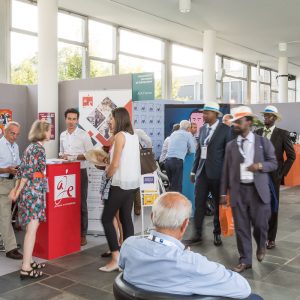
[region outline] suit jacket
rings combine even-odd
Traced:
[[[201,159],[201,147],[204,143],[205,138],[206,134],[206,125],[204,125],[200,128],[199,135],[195,157],[192,172],[199,176],[205,164],[205,169],[207,177],[211,179],[219,179],[221,176],[224,157],[226,144],[232,139],[232,132],[231,128],[224,124],[220,122],[219,123],[210,140],[207,146],[207,156],[206,160]]]
[[[291,168],[296,157],[295,151],[292,143],[289,137],[288,131],[275,127],[273,131],[270,139],[275,149],[275,153],[278,163],[278,167],[276,171],[272,172],[272,178],[274,183],[280,183],[282,178],[287,175],[290,169]],[[259,135],[263,136],[263,128],[260,128],[255,132]],[[284,152],[285,152],[288,159],[284,160]]]
[[[255,146],[254,163],[262,162],[262,170],[254,173],[254,184],[261,199],[265,204],[270,203],[271,199],[269,185],[269,173],[277,169],[277,162],[273,145],[268,139],[261,137],[255,134]],[[235,207],[237,202],[240,200],[240,165],[244,160],[240,153],[236,138],[228,143],[226,147],[221,183],[220,195],[226,195],[229,190],[230,196],[230,202],[232,207]]]

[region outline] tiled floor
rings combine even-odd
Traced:
[[[0,256],[0,273],[9,273],[0,277],[0,300],[7,299],[40,299],[44,300],[49,299],[59,300],[64,299],[99,299],[103,300],[114,299],[112,292],[112,284],[117,272],[111,273],[101,273],[97,269],[107,261],[99,255],[106,250],[105,239],[101,237],[89,237],[89,247],[85,247],[83,251],[48,262],[45,271],[46,275],[41,280],[35,281],[26,280],[21,281],[18,276],[19,263],[5,258],[2,252]],[[284,189],[281,194],[280,220],[277,247],[273,250],[268,251],[264,263],[259,263],[254,257],[252,270],[248,270],[242,274],[248,279],[253,291],[259,294],[266,300],[300,300],[300,187]],[[212,217],[206,217],[206,237],[203,244],[193,247],[192,250],[197,251],[205,255],[210,259],[220,262],[229,267],[237,263],[238,256],[234,237],[223,239],[223,247],[215,248],[212,243]],[[136,218],[135,227],[140,229],[140,220]],[[191,234],[191,227],[187,235]]]

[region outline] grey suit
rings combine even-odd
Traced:
[[[239,151],[236,138],[227,144],[226,148],[221,181],[221,188],[220,195],[226,195],[228,191],[230,195],[230,202],[233,212],[237,242],[240,258],[240,263],[252,264],[251,222],[254,228],[253,233],[258,249],[265,249],[268,227],[268,220],[271,213],[270,203],[271,197],[269,187],[269,173],[277,169],[277,162],[274,147],[270,141],[255,134],[254,157],[254,163],[262,162],[263,170],[254,173],[254,183],[246,185],[240,183],[240,165],[243,161],[243,158]]]

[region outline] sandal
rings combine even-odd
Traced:
[[[33,269],[41,269],[46,267],[46,264],[44,263],[38,263],[34,261],[31,263],[32,270]]]
[[[32,269],[29,271],[25,271],[22,269],[21,268],[20,275],[20,279],[22,280],[31,278],[29,279],[36,279],[43,276],[43,272],[42,271],[38,271],[34,269]]]

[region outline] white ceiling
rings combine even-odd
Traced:
[[[288,42],[289,72],[298,75],[300,71],[300,0],[192,0],[191,13],[183,14],[178,11],[178,0],[59,0],[59,6],[77,12],[141,31],[196,47],[202,47],[203,31],[209,29],[217,30],[217,52],[228,56],[255,63],[260,60],[261,65],[277,69],[278,47],[278,42]],[[294,41],[299,41],[299,43],[289,43]]]

